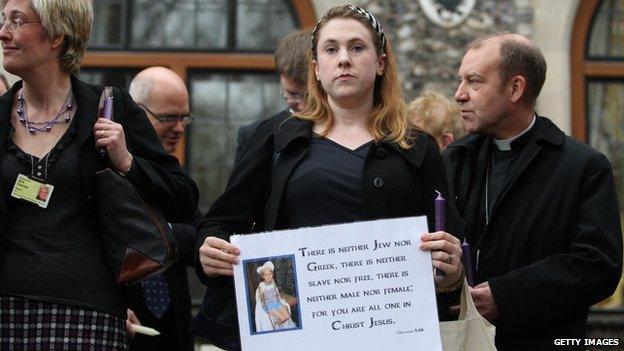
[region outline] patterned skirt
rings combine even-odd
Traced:
[[[39,350],[127,350],[128,347],[124,320],[106,313],[77,307],[54,303],[38,301],[26,298],[0,295],[0,350],[4,351]]]

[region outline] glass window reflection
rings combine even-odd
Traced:
[[[272,73],[207,73],[197,72],[191,75],[190,83],[191,89],[191,98],[195,119],[189,133],[188,167],[191,175],[197,183],[201,194],[200,207],[204,212],[223,191],[233,167],[237,133],[239,128],[256,120],[270,117],[284,107],[279,94],[279,85],[277,77]]]
[[[105,48],[122,48],[125,40],[124,36],[125,30],[125,21],[127,13],[126,2],[123,0],[112,0],[108,1],[94,1],[94,17],[92,34],[90,40],[90,46]]]
[[[589,58],[606,59],[624,59],[624,0],[603,0],[596,14],[592,24],[588,46],[588,52],[587,54]]]
[[[130,44],[131,48],[151,49],[170,48],[220,49],[226,48],[227,40],[227,30],[228,12],[226,0],[162,0],[157,2],[149,0],[135,0],[132,21],[132,39]]]
[[[272,53],[279,38],[298,27],[298,20],[290,1],[284,0],[163,0],[156,1],[148,0],[94,0],[95,14],[92,39],[89,45],[92,49],[147,50],[158,50],[175,49],[191,51],[222,51],[263,52]]]
[[[141,70],[136,68],[83,68],[79,74],[79,78],[84,81],[93,84],[114,86],[128,89],[131,79]]]
[[[295,30],[297,25],[293,20],[297,16],[294,16],[288,6],[284,1],[263,0],[237,0],[237,14],[236,38],[237,48],[241,50],[270,50],[277,46],[277,42],[284,34]]]
[[[587,137],[588,143],[606,156],[611,162],[620,209],[624,209],[624,152],[624,114],[624,80],[589,79],[587,86]],[[621,283],[614,295],[599,304],[598,308],[617,308],[622,306],[624,302],[624,297]],[[624,218],[624,213],[620,212],[621,217]]]

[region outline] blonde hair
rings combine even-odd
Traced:
[[[71,74],[77,74],[79,70],[90,35],[93,18],[93,6],[91,0],[30,0],[30,6],[39,18],[45,34],[48,39],[52,39],[59,36],[64,36],[63,44],[63,48],[59,58],[61,66],[65,71]],[[8,0],[1,0],[0,5],[3,9],[6,5]]]
[[[316,27],[312,41],[312,50],[308,55],[308,78],[305,109],[295,114],[296,118],[307,120],[326,126],[322,134],[326,135],[332,127],[333,119],[332,113],[328,103],[327,94],[319,81],[317,81],[313,65],[311,63],[316,54],[319,33],[329,20],[336,18],[343,18],[354,19],[363,24],[371,33],[378,55],[386,54],[386,64],[382,76],[377,77],[374,85],[373,108],[371,115],[367,120],[367,128],[376,141],[385,140],[395,142],[405,149],[411,148],[412,142],[409,131],[411,126],[406,117],[406,107],[401,86],[398,77],[397,66],[390,41],[385,38],[385,47],[383,41],[383,35],[378,35],[372,26],[369,18],[348,5],[334,7],[327,11]]]
[[[459,107],[441,94],[431,91],[427,91],[410,103],[407,108],[407,115],[410,120],[421,129],[430,134],[437,140],[447,133],[452,134],[456,140],[466,134],[465,127],[461,119]]]

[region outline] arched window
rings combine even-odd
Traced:
[[[573,31],[571,48],[572,108],[572,130],[575,137],[586,142],[606,155],[612,163],[619,200],[620,208],[624,210],[624,0],[588,0],[580,2],[577,12]],[[609,306],[622,306],[622,287],[609,302]]]
[[[95,17],[91,42],[83,63],[81,78],[94,83],[127,87],[132,77],[143,68],[157,65],[169,67],[185,79],[189,88],[192,112],[197,117],[187,129],[186,138],[175,153],[197,182],[201,192],[200,207],[204,212],[223,190],[232,168],[238,127],[256,120],[268,117],[283,108],[278,79],[274,71],[273,53],[279,38],[294,30],[314,25],[315,19],[310,0],[95,0]]]

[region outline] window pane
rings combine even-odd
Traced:
[[[126,4],[124,0],[111,0],[107,1],[101,0],[94,1],[94,19],[92,33],[90,40],[89,47],[104,48],[123,48],[124,42],[125,25],[126,17]]]
[[[290,1],[286,0],[140,0],[94,0],[95,14],[92,38],[89,47],[99,49],[128,49],[149,50],[180,49],[192,51],[202,50],[207,51],[242,51],[271,52],[275,49],[278,39],[297,28],[299,24]]]
[[[143,49],[183,48],[192,49],[225,49],[227,45],[228,11],[227,0],[162,0],[158,1],[146,0],[135,0],[133,9],[131,47]]]
[[[595,58],[624,59],[624,0],[603,0],[593,20],[590,35],[587,54],[589,58]]]
[[[206,73],[196,72],[190,78],[192,109],[196,117],[189,131],[189,150],[188,165],[191,175],[197,183],[200,191],[200,208],[204,213],[224,189],[233,167],[237,132],[240,127],[256,120],[270,117],[284,107],[280,97],[278,80],[274,73]]]
[[[141,69],[136,68],[83,68],[79,75],[79,79],[92,84],[105,85],[128,88],[131,80]]]
[[[286,34],[296,29],[297,25],[290,11],[286,1],[264,0],[237,0],[236,50],[245,50],[270,51],[276,48],[278,39],[282,37]]]
[[[624,109],[624,80],[606,80],[590,79],[588,83],[587,96],[587,119],[588,141],[590,145],[606,155],[612,164],[615,183],[619,201],[620,211],[624,211],[624,153]],[[620,287],[614,295],[600,305],[600,307],[622,307],[624,300],[624,292]],[[624,219],[624,212],[619,214]]]
[[[590,80],[588,84],[588,141],[590,145],[606,155],[613,165],[614,175],[619,196],[619,200],[620,208],[624,208],[624,151],[624,110],[624,80],[610,81]]]

